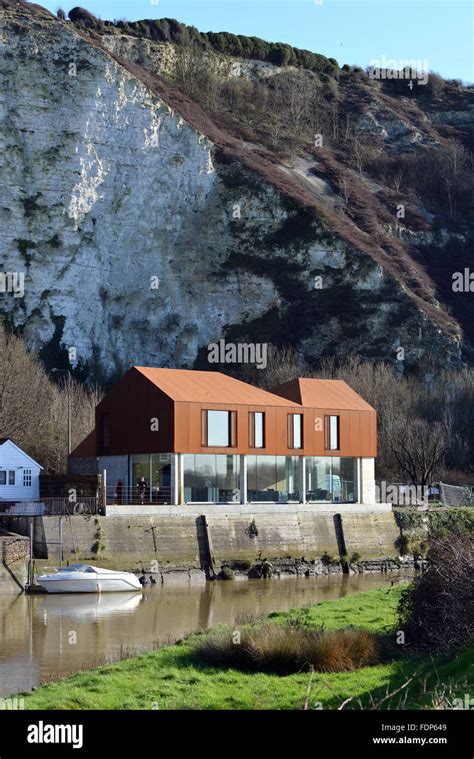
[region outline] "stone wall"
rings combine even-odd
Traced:
[[[0,560],[4,563],[9,565],[16,561],[28,559],[29,555],[29,540],[27,537],[1,530],[0,531]]]

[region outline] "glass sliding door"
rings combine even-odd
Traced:
[[[249,501],[258,502],[268,501],[273,502],[299,501],[298,474],[298,456],[253,455],[247,457],[247,489]]]
[[[355,502],[356,498],[355,481],[356,483],[355,470],[355,459],[351,457],[341,457],[340,460],[341,494],[341,500],[344,502]]]
[[[354,479],[354,459],[350,457],[306,457],[306,498],[308,502],[355,502]]]
[[[186,502],[217,503],[240,502],[240,493],[238,480],[239,476],[239,459],[238,455],[212,454],[185,454],[184,458],[184,496]]]
[[[171,503],[171,454],[151,454],[151,478],[150,482],[152,503]]]
[[[150,482],[151,478],[150,463],[150,454],[135,454],[131,456],[131,499],[132,503],[151,503],[151,495]]]
[[[128,496],[131,503],[169,503],[171,495],[171,454],[132,454],[130,458],[130,483]]]

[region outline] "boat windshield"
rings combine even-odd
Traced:
[[[62,568],[60,571],[65,572],[95,572],[94,568],[89,565],[81,564],[73,564],[75,565],[70,565]]]

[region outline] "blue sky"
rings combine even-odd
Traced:
[[[271,41],[281,41],[335,58],[340,64],[347,63],[366,67],[372,59],[380,60],[383,55],[388,59],[412,58],[428,62],[429,70],[436,71],[448,78],[460,78],[467,82],[474,82],[473,24],[474,14],[472,0],[79,0],[79,4],[104,19],[119,19],[136,20],[146,18],[171,17],[204,31],[225,31],[259,37]],[[53,12],[61,5],[66,12],[76,4],[36,0]]]

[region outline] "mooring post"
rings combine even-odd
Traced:
[[[60,568],[62,568],[63,560],[63,518],[61,515],[59,518],[59,547],[60,545],[59,552],[59,562]]]
[[[34,527],[33,518],[30,519],[29,530],[30,543],[29,548],[29,555],[28,578],[28,585],[32,587],[34,578],[33,571],[33,556],[34,554],[33,549]]]
[[[103,469],[102,483],[103,493],[103,503],[104,515],[106,512],[106,508],[107,500],[106,496],[107,480],[107,470]]]
[[[212,541],[206,515],[202,514],[201,517],[201,521],[203,528],[205,544],[207,556],[208,573],[209,579],[214,579],[215,575]]]

